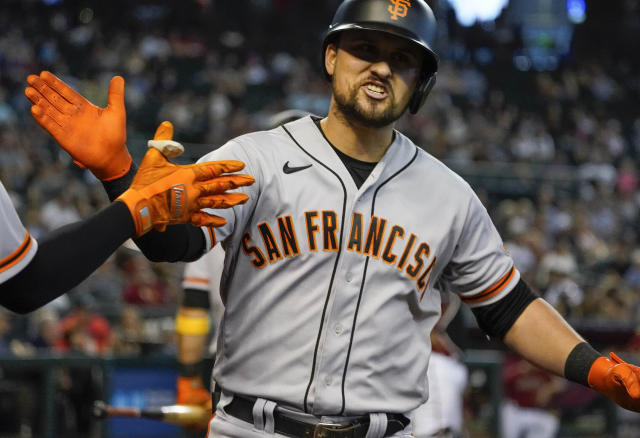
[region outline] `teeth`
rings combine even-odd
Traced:
[[[368,84],[367,87],[370,90],[379,93],[384,93],[384,88],[373,84]]]

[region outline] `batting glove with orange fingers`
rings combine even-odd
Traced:
[[[161,232],[169,225],[189,222],[197,226],[220,226],[226,224],[226,219],[203,212],[201,208],[227,208],[246,202],[249,196],[241,193],[224,193],[229,190],[253,184],[254,180],[250,175],[223,175],[224,173],[235,172],[244,168],[244,163],[237,161],[218,161],[187,165],[177,165],[170,163],[158,149],[149,148],[144,157],[129,189],[116,199],[126,204],[130,211],[135,224],[137,236],[141,236],[153,228]]]
[[[627,363],[621,359],[614,353],[610,353],[610,358],[605,357],[601,357],[596,360],[591,367],[588,376],[588,383],[590,387],[607,396],[619,405],[626,409],[633,411],[640,412],[640,367]]]
[[[48,71],[44,71],[39,75],[29,75],[27,81],[30,86],[25,89],[25,95],[32,102],[31,113],[37,123],[50,133],[63,149],[69,153],[78,166],[89,169],[99,180],[108,181],[121,177],[130,169],[132,158],[126,146],[126,117],[124,101],[124,79],[118,75],[111,79],[108,94],[108,104],[106,108],[98,108],[64,82]]]
[[[190,405],[200,405],[206,407],[211,408],[211,394],[204,386],[201,377],[185,377],[181,376],[177,378],[177,396],[176,400],[177,404]]]

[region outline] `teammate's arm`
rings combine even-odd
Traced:
[[[225,253],[220,244],[215,246],[212,250],[196,261],[185,265],[182,284],[183,288],[183,296],[176,320],[176,334],[178,350],[178,358],[180,375],[177,380],[177,403],[203,405],[207,408],[211,408],[211,392],[206,389],[201,378],[203,374],[203,361],[205,345],[210,338],[209,334],[212,332],[210,353],[215,354],[215,347],[218,333],[218,329],[224,310],[220,295],[220,285],[224,263]]]
[[[176,383],[178,404],[203,405],[210,409],[211,399],[210,392],[205,388],[201,377],[203,372],[203,357],[210,330],[210,321],[209,314],[210,308],[209,291],[205,290],[185,288],[182,302],[176,317],[176,332],[178,352],[179,375]]]
[[[247,195],[223,193],[228,189],[227,177],[220,175],[225,172],[240,170],[244,164],[240,162],[212,162],[180,166],[169,163],[159,150],[151,148],[147,152],[129,188],[109,207],[84,221],[64,227],[43,239],[39,250],[22,270],[13,274],[1,284],[0,304],[17,312],[24,313],[35,309],[57,297],[79,283],[98,267],[121,244],[129,237],[139,237],[153,229],[161,231],[169,225],[188,222],[200,226],[218,226],[224,223],[224,219],[201,212],[202,207],[215,207],[226,208],[246,201]],[[0,205],[4,209],[13,208],[7,200]],[[8,260],[2,259],[2,265],[11,266],[11,254]],[[15,222],[20,221],[13,211]],[[10,233],[9,228],[0,231]]]
[[[34,310],[53,300],[78,284],[101,265],[118,247],[134,234],[135,227],[128,209],[124,203],[116,202],[85,220],[65,226],[52,232],[38,240],[38,249],[34,257],[22,271],[0,285],[0,305],[18,313],[26,313]]]

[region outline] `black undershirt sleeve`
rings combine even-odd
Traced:
[[[520,279],[512,291],[503,298],[495,303],[485,306],[473,308],[472,310],[481,329],[489,335],[493,337],[497,337],[502,340],[511,327],[529,304],[540,296],[534,293],[524,280]]]
[[[168,226],[164,232],[150,231],[143,236],[133,240],[144,254],[151,262],[163,262],[194,261],[201,257],[204,252],[206,244],[205,237],[200,229],[190,224]],[[133,162],[131,167],[125,175],[115,180],[103,182],[103,186],[110,200],[114,200],[129,188],[138,169]]]
[[[16,313],[25,313],[30,312],[53,300],[78,284],[93,272],[123,243],[136,231],[128,209],[124,203],[116,202],[84,220],[59,228],[38,240],[38,249],[33,259],[23,270],[10,279],[0,285],[0,304]]]
[[[189,288],[185,288],[183,293],[182,306],[186,307],[197,308],[210,309],[210,300],[209,291],[205,290]]]

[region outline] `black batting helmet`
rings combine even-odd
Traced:
[[[408,40],[418,45],[424,50],[425,56],[419,79],[409,104],[409,112],[414,115],[421,107],[430,91],[434,87],[438,65],[438,57],[431,47],[435,38],[436,28],[436,22],[433,12],[424,0],[345,0],[337,9],[331,24],[325,34],[322,49],[322,69],[329,78],[324,66],[324,58],[327,46],[339,32],[358,29],[379,31],[391,34]]]

